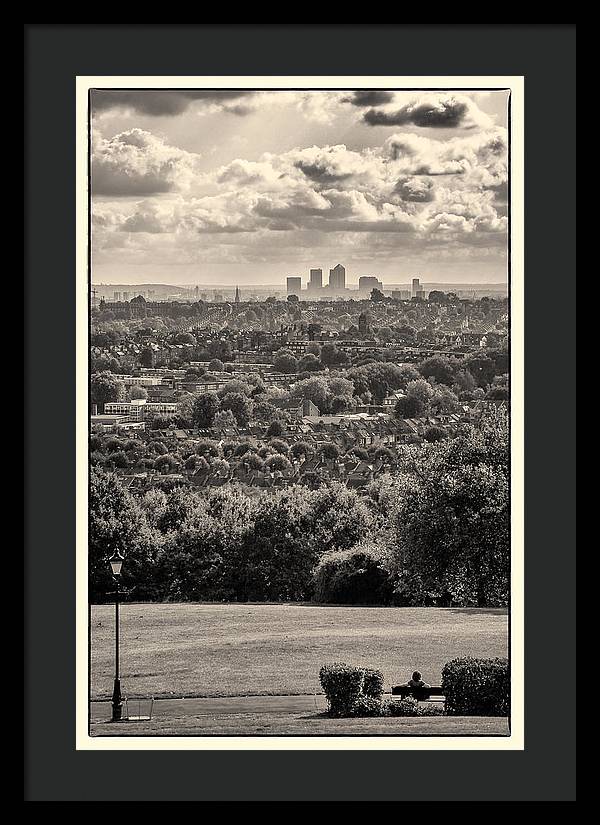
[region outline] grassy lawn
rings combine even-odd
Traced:
[[[121,606],[121,674],[123,695],[165,697],[309,694],[320,692],[318,670],[323,663],[337,661],[380,668],[385,674],[386,687],[407,679],[417,667],[429,683],[438,683],[444,663],[457,656],[507,656],[508,641],[508,619],[506,610],[446,608],[386,608],[315,606],[292,604],[263,605],[245,604],[133,604]],[[92,698],[110,698],[114,664],[114,606],[104,605],[91,608],[92,663]],[[397,724],[399,720],[360,720],[372,724]],[[323,721],[313,720],[310,724],[321,725]]]
[[[450,736],[454,735],[505,736],[509,735],[508,720],[504,718],[476,717],[393,718],[333,719],[315,715],[250,713],[237,716],[228,715],[204,717],[191,715],[177,718],[154,719],[150,722],[112,724],[104,722],[92,722],[91,731],[92,736],[269,736],[338,736],[343,735],[370,736]]]

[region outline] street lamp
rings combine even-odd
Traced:
[[[120,685],[119,658],[119,583],[124,557],[118,550],[109,559],[112,574],[115,581],[116,589],[114,593],[115,597],[115,674],[112,698],[112,722],[120,721],[122,717],[122,699]]]

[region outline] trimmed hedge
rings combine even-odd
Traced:
[[[351,716],[355,705],[362,694],[364,678],[364,670],[344,663],[332,663],[321,667],[319,674],[320,682],[328,701],[330,715],[337,717]]]
[[[462,657],[448,662],[443,668],[441,686],[446,699],[445,710],[448,715],[481,716],[508,716],[510,709],[510,670],[508,660],[500,658],[488,659],[480,659],[469,657]]]
[[[384,691],[384,678],[383,673],[379,670],[363,668],[363,684],[362,691],[365,697],[376,699],[380,699]]]

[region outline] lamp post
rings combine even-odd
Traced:
[[[120,684],[119,643],[119,583],[124,557],[118,550],[110,557],[109,561],[116,587],[115,594],[115,671],[114,684],[112,698],[112,722],[120,721],[122,717],[122,700]]]

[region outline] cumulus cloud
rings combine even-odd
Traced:
[[[421,177],[402,177],[397,182],[395,188],[395,192],[404,200],[411,202],[429,202],[434,200],[434,185],[432,181],[427,178]]]
[[[107,140],[97,133],[94,137],[92,152],[92,190],[95,195],[125,196],[153,195],[188,188],[194,175],[196,156],[178,148],[168,145],[160,138],[149,132],[136,128],[118,134]]]
[[[206,106],[217,107],[238,114],[244,113],[243,100],[251,97],[254,93],[250,91],[204,90],[98,90],[91,91],[92,113],[97,114],[115,109],[130,110],[140,115],[159,116],[174,116],[184,113],[193,103],[197,102]]]
[[[398,126],[411,125],[423,128],[488,128],[493,125],[489,116],[482,112],[472,99],[464,95],[443,93],[422,95],[413,98],[399,106],[392,102],[386,105],[368,109],[363,115],[363,121],[372,126]]]
[[[100,140],[98,153],[105,176],[99,191],[116,197],[112,203],[101,202],[95,215],[97,244],[114,235],[178,238],[179,244],[195,246],[197,236],[219,238],[221,244],[233,243],[241,234],[244,244],[264,245],[266,250],[275,238],[293,238],[298,245],[301,233],[312,238],[335,233],[347,241],[365,234],[403,237],[402,243],[446,244],[501,245],[506,242],[506,212],[499,203],[507,177],[506,131],[496,128],[442,141],[412,133],[394,133],[379,147],[355,151],[342,144],[298,148],[278,154],[266,153],[255,160],[240,158],[195,178],[192,197],[186,186],[193,174],[193,157],[144,132],[121,133],[110,141]],[[144,197],[136,204],[118,199],[123,194],[146,194],[150,189],[156,197]],[[125,170],[126,184],[115,185],[117,170]]]

